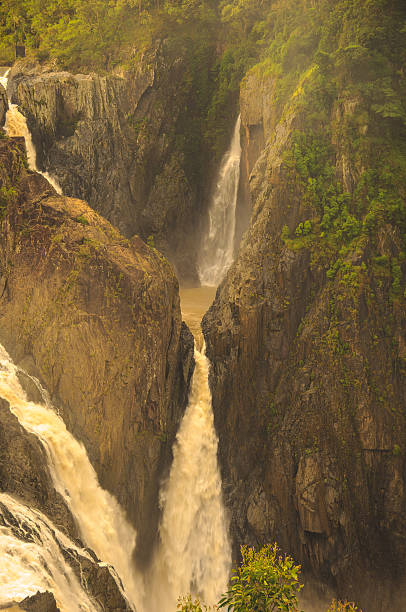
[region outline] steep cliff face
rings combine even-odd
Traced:
[[[56,176],[65,194],[84,199],[128,238],[137,232],[145,241],[151,236],[155,246],[174,262],[179,278],[192,282],[196,280],[195,263],[198,229],[205,186],[188,150],[193,138],[185,118],[187,110],[194,107],[190,99],[194,94],[183,57],[175,52],[162,48],[152,53],[146,54],[135,71],[121,76],[73,75],[66,72],[50,72],[28,61],[17,63],[9,75],[9,96],[19,104],[28,122],[36,148],[38,166]]]
[[[158,520],[158,486],[167,464],[175,432],[185,406],[192,361],[193,344],[191,335],[181,321],[177,280],[170,265],[158,252],[148,247],[137,237],[127,240],[82,201],[58,196],[43,178],[26,170],[20,141],[0,140],[0,178],[5,190],[14,185],[2,207],[0,259],[1,263],[1,297],[0,338],[15,360],[40,377],[58,405],[68,427],[85,445],[103,487],[114,493],[138,529],[138,548],[141,555],[151,551]]]
[[[244,145],[243,157],[253,208],[250,228],[245,236],[237,258],[203,322],[208,354],[212,362],[211,382],[226,500],[231,512],[233,542],[258,544],[276,540],[302,564],[306,573],[333,587],[340,596],[357,600],[365,610],[401,609],[405,596],[405,465],[406,329],[404,245],[404,188],[396,162],[403,153],[400,139],[395,144],[394,126],[374,114],[361,93],[342,89],[322,110],[318,101],[320,82],[316,78],[318,66],[304,74],[285,100],[277,86],[280,75],[253,70],[243,83],[241,104]],[[382,157],[393,145],[397,154],[387,164],[385,182],[379,184],[380,167],[369,143],[380,137]],[[369,182],[368,173],[372,167],[377,183]],[[383,192],[392,194],[384,202]]]

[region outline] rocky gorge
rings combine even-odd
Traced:
[[[158,484],[168,462],[172,442],[187,399],[187,390],[192,368],[193,343],[190,334],[181,322],[177,282],[168,262],[138,239],[129,242],[81,201],[58,196],[44,179],[24,168],[24,149],[18,140],[0,140],[0,158],[3,186],[18,184],[18,192],[11,195],[2,221],[2,312],[0,325],[2,341],[17,363],[42,380],[63,414],[66,424],[84,444],[98,472],[102,485],[115,494],[139,529],[139,550],[151,550],[158,518]]]
[[[136,234],[168,256],[183,282],[197,283],[196,264],[198,237],[208,190],[198,167],[198,157],[205,153],[199,150],[192,159],[189,149],[194,146],[191,133],[181,134],[189,128],[192,92],[182,55],[160,48],[145,55],[134,71],[104,76],[58,72],[51,66],[43,67],[34,62],[21,61],[12,68],[9,77],[9,95],[12,103],[18,103],[27,120],[37,152],[38,167],[48,172],[57,179],[64,193],[86,200],[90,206],[111,222],[126,238]]]
[[[265,59],[246,71],[239,93],[241,155],[235,233],[235,258],[202,322],[210,371],[209,377],[224,501],[229,517],[233,559],[238,562],[240,545],[260,546],[275,541],[301,564],[310,609],[335,597],[354,600],[366,612],[403,609],[406,598],[405,533],[406,260],[404,79],[399,39],[404,10],[398,1],[391,4],[384,23],[380,7],[341,1],[334,9],[328,2],[301,2],[307,20],[297,17],[295,3],[276,3],[271,21],[264,21],[274,37]],[[193,338],[181,317],[178,283],[197,285],[197,258],[214,168],[208,162],[198,175],[185,155],[189,146],[183,121],[193,100],[193,88],[185,77],[187,58],[162,43],[143,56],[135,69],[103,74],[76,74],[30,58],[16,63],[9,73],[8,96],[25,114],[37,152],[38,166],[55,176],[68,196],[58,196],[45,179],[27,169],[22,139],[0,139],[1,225],[0,254],[0,339],[17,364],[43,383],[73,436],[83,443],[103,487],[114,494],[138,532],[136,566],[146,568],[153,566],[162,512],[158,492],[172,465],[172,446],[188,401],[193,368]],[[75,520],[49,480],[42,448],[23,430],[4,404],[0,420],[0,489],[45,514],[76,543],[80,538]],[[108,585],[98,599],[106,609],[125,609],[125,603],[111,604]],[[0,87],[0,124],[4,124],[7,97]],[[36,393],[28,377],[21,382],[28,393]],[[86,572],[99,572],[96,561]],[[207,161],[206,151],[193,159]],[[97,584],[110,584],[107,574]]]

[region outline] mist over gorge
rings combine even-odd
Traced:
[[[4,64],[0,90],[0,310],[0,549],[6,562],[0,569],[0,606],[10,607],[35,596],[42,611],[99,610],[175,611],[177,598],[188,594],[214,606],[230,584],[231,571],[241,560],[240,545],[259,547],[275,542],[302,567],[303,600],[288,610],[325,611],[333,598],[352,601],[364,612],[406,608],[405,486],[406,312],[406,8],[401,0],[222,0],[112,2],[72,0],[69,10],[58,0],[48,12],[35,0],[18,0],[14,9],[7,0],[0,9],[0,64]],[[267,609],[245,603],[246,612]],[[23,45],[26,58],[14,57]]]

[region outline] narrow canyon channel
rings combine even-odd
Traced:
[[[86,547],[93,550],[100,563],[110,565],[118,589],[126,600],[130,609],[140,612],[174,612],[179,596],[191,593],[213,606],[227,587],[231,569],[231,551],[226,514],[223,504],[221,479],[217,459],[218,440],[214,427],[211,396],[208,380],[210,364],[205,354],[204,340],[200,325],[203,316],[215,298],[216,287],[233,261],[235,214],[241,149],[239,143],[240,119],[238,118],[230,147],[222,161],[210,208],[207,234],[202,241],[199,273],[204,286],[180,289],[182,316],[195,338],[195,365],[188,404],[173,446],[173,461],[167,481],[161,484],[160,497],[161,516],[158,545],[149,568],[140,572],[135,566],[136,533],[116,499],[102,488],[84,447],[68,430],[39,381],[16,366],[4,348],[0,345],[0,397],[8,402],[12,413],[26,431],[37,437],[44,449],[55,489],[66,503],[77,525],[84,548],[71,541],[43,514],[4,494],[0,495],[0,607],[12,606],[16,602],[39,591],[51,591],[61,612],[92,612],[100,609],[84,583],[75,574],[66,559],[66,549],[86,559],[89,555]],[[30,169],[37,171],[35,150],[26,120],[16,105],[9,102],[5,130],[9,137],[24,137]],[[31,402],[20,383],[20,375],[31,380],[40,396],[39,401]],[[60,194],[59,184],[49,174],[40,172]],[[7,71],[2,70],[1,84],[7,88]]]

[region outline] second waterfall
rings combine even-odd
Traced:
[[[209,209],[209,225],[208,230],[203,240],[198,267],[200,284],[208,286],[218,286],[233,261],[234,252],[235,218],[240,172],[240,161],[241,155],[240,132],[241,119],[239,115],[236,123],[230,147],[223,157],[218,175],[216,187]]]

